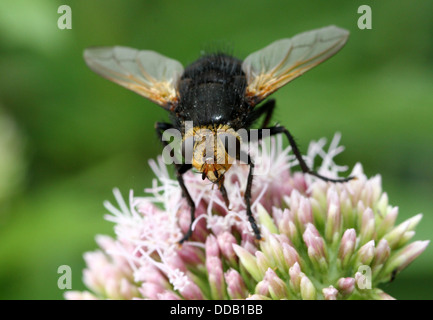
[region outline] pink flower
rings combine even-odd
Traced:
[[[289,171],[297,163],[289,148],[283,149],[281,137],[267,141],[269,148],[263,148],[262,160],[255,165],[260,175],[254,176],[252,194],[252,212],[261,230],[262,240],[257,241],[246,216],[246,208],[243,196],[248,174],[248,165],[236,164],[226,173],[225,182],[231,208],[227,208],[217,188],[213,188],[192,172],[185,174],[185,183],[196,205],[192,237],[181,246],[177,244],[190,225],[189,208],[176,181],[170,178],[167,168],[161,159],[149,162],[157,177],[145,197],[137,197],[131,191],[127,203],[116,188],[114,194],[117,205],[106,202],[105,206],[110,213],[106,218],[114,223],[115,239],[98,235],[97,240],[100,250],[84,254],[87,267],[84,271],[84,281],[89,291],[79,292],[71,291],[64,296],[69,299],[294,299],[384,299],[390,297],[377,287],[400,272],[425,250],[430,241],[410,241],[422,216],[418,215],[396,226],[398,209],[389,205],[387,195],[382,190],[380,175],[368,179],[358,163],[351,173],[358,179],[343,183],[327,183],[309,175]],[[341,136],[337,134],[326,151],[324,139],[311,143],[305,158],[308,165],[313,166],[315,158],[320,157],[323,163],[316,171],[334,179],[347,168],[336,165],[333,158],[344,149],[338,145]]]

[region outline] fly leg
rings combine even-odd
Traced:
[[[247,158],[247,163],[250,167],[250,168],[247,180],[247,185],[245,191],[244,197],[246,205],[246,212],[248,220],[249,221],[254,233],[257,240],[261,239],[260,231],[253,216],[251,208],[251,195],[253,179],[254,171],[254,163],[250,155],[244,151],[240,150],[236,157],[238,161],[245,161]]]
[[[250,166],[250,168],[247,180],[247,184],[245,192],[245,199],[247,210],[247,216],[251,226],[254,232],[256,239],[259,240],[261,239],[260,231],[252,214],[251,207],[251,194],[253,178],[254,166],[254,164],[249,154],[248,156],[248,163]]]
[[[183,197],[184,195],[190,208],[190,214],[191,220],[189,228],[186,234],[182,238],[179,242],[181,245],[184,241],[188,240],[192,233],[192,225],[194,221],[195,217],[195,204],[189,192],[184,183],[183,174],[192,168],[192,164],[179,164],[175,161],[174,165],[176,170],[177,179],[182,190]],[[168,123],[163,123],[157,122],[155,125],[156,132],[165,148],[168,144],[168,142],[163,140],[163,133],[165,130],[173,128],[172,124]],[[170,151],[174,153],[174,150]]]
[[[281,126],[278,126],[269,128],[270,130],[270,135],[276,135],[274,134],[284,133],[288,139],[291,146],[293,152],[296,157],[303,172],[317,177],[325,181],[332,182],[346,182],[351,180],[355,177],[351,177],[336,179],[332,179],[321,175],[314,171],[309,168],[303,159],[298,147],[293,137],[290,133],[285,127]]]
[[[274,126],[276,127],[264,128],[270,130],[270,136],[275,135],[280,133],[284,133],[288,139],[294,153],[298,161],[303,172],[317,177],[325,181],[336,182],[346,182],[352,180],[354,177],[343,178],[339,179],[333,179],[325,177],[310,169],[307,165],[303,159],[298,147],[293,137],[287,129],[281,126]],[[247,180],[247,186],[245,192],[245,200],[247,208],[247,213],[248,219],[254,232],[257,239],[260,240],[261,238],[259,229],[252,214],[251,207],[251,193],[253,177],[254,168],[254,164],[249,154],[241,153],[240,158],[244,159],[248,159],[248,164],[250,165],[250,169]],[[266,119],[270,119],[270,114],[271,116],[273,109],[272,104],[267,111]],[[258,130],[258,140],[261,140],[263,138],[262,134],[262,130]],[[252,135],[250,129],[248,132],[249,142]]]
[[[248,123],[251,123],[255,121],[260,118],[263,114],[265,114],[265,118],[264,119],[261,127],[264,128],[268,126],[269,122],[271,119],[275,106],[275,100],[273,99],[269,99],[271,100],[268,100],[262,105],[256,109],[253,109],[253,110],[248,117],[247,120]]]
[[[228,195],[226,189],[224,185],[224,176],[222,176],[218,183],[220,192],[222,196],[226,206],[229,211],[230,202],[228,198]]]
[[[350,177],[338,179],[332,179],[321,175],[314,171],[309,168],[303,159],[298,147],[293,137],[290,133],[285,127],[281,126],[267,127],[273,113],[275,106],[275,100],[271,99],[273,100],[269,100],[256,110],[251,113],[250,120],[253,121],[257,120],[261,116],[265,113],[265,118],[263,122],[262,129],[258,133],[258,140],[262,140],[263,129],[267,129],[270,130],[270,136],[275,135],[281,133],[285,134],[292,148],[293,152],[296,157],[303,172],[317,177],[325,181],[334,182],[346,182],[351,180],[355,177]],[[249,141],[251,141],[251,130],[248,134]]]
[[[346,182],[352,180],[354,177],[351,176],[346,178],[334,179],[323,176],[314,171],[309,168],[302,157],[302,155],[293,137],[290,133],[285,127],[281,126],[276,126],[259,130],[259,135],[258,133],[259,141],[262,137],[262,130],[265,129],[270,130],[270,136],[282,133],[286,136],[291,146],[293,152],[295,156],[298,161],[302,171],[309,174],[317,177],[325,181],[338,183],[341,182]]]
[[[193,167],[189,164],[184,164],[178,167],[177,170],[177,179],[181,188],[183,192],[183,196],[185,197],[190,208],[190,223],[188,231],[187,231],[179,242],[181,244],[185,241],[189,239],[189,238],[192,234],[192,227],[195,217],[195,204],[189,192],[184,183],[183,174],[187,171]]]

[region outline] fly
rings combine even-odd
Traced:
[[[241,129],[251,132],[251,126],[264,116],[261,129],[268,129],[269,135],[284,134],[288,140],[303,172],[331,182],[346,182],[353,178],[332,179],[325,177],[310,169],[304,161],[291,133],[284,126],[268,126],[275,107],[275,100],[271,99],[259,105],[271,94],[286,84],[334,55],[345,45],[349,35],[349,31],[333,26],[329,26],[299,34],[293,37],[275,41],[266,47],[247,56],[243,61],[229,55],[221,53],[205,55],[185,68],[179,62],[150,50],[138,50],[126,47],[98,47],[85,49],[84,58],[87,64],[94,72],[139,94],[157,104],[169,112],[170,123],[156,122],[155,127],[158,135],[165,147],[169,144],[161,138],[166,129],[178,129],[182,134],[182,148],[183,162],[175,165],[177,179],[190,208],[191,220],[189,229],[179,243],[186,241],[192,234],[192,226],[195,216],[195,205],[184,182],[183,174],[193,168],[213,183],[217,185],[228,208],[229,204],[227,192],[224,186],[224,175],[230,168],[234,160],[242,160],[250,166],[245,193],[246,213],[257,240],[261,238],[259,229],[251,212],[251,193],[254,169],[254,161],[250,155],[241,150],[242,138],[236,133]],[[186,124],[193,122],[193,127],[188,129]],[[258,140],[262,138],[259,132]]]

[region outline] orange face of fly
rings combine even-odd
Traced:
[[[192,154],[192,165],[198,172],[202,173],[203,180],[206,178],[213,183],[217,183],[219,184],[223,182],[224,175],[230,168],[232,164],[236,159],[229,154],[228,150],[227,141],[235,141],[239,139],[234,130],[224,126],[225,127],[211,128],[194,128],[193,131],[186,135],[186,139],[192,136],[194,137],[194,142]]]
[[[225,173],[231,166],[231,164],[209,164],[205,163],[205,164],[201,166],[202,178],[208,178],[211,182],[216,183],[221,182]],[[198,166],[194,166],[197,170],[198,170]]]

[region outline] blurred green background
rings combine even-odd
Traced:
[[[274,119],[291,129],[305,152],[309,141],[323,137],[331,138],[336,131],[341,132],[346,150],[338,159],[340,164],[362,163],[368,176],[380,173],[391,204],[400,206],[399,222],[420,212],[425,215],[417,230],[416,240],[432,239],[433,231],[433,137],[432,133],[433,103],[433,1],[379,1],[258,1],[106,1],[1,0],[0,5],[0,154],[0,257],[0,299],[62,299],[64,293],[57,288],[57,266],[68,264],[73,270],[73,289],[82,290],[83,253],[96,248],[95,234],[113,234],[112,224],[104,220],[103,200],[113,200],[112,188],[119,187],[125,196],[131,188],[140,196],[154,177],[147,163],[162,151],[153,129],[154,121],[168,120],[166,112],[141,97],[93,74],[85,65],[81,55],[85,47],[99,45],[123,45],[154,50],[187,64],[195,60],[203,49],[222,45],[241,58],[277,39],[288,37],[300,32],[332,24],[349,29],[351,34],[348,44],[338,55],[276,93],[277,109]],[[382,287],[391,295],[401,299],[433,299],[432,244],[424,253],[392,283]],[[373,30],[359,30],[357,8],[363,3],[372,7]],[[72,7],[72,30],[59,30],[57,9],[63,3]]]

